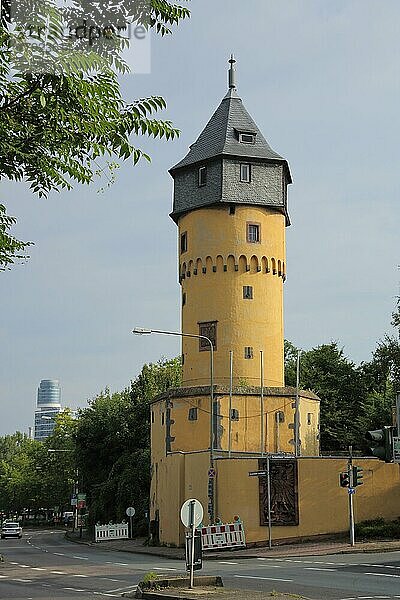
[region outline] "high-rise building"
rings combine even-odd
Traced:
[[[37,393],[37,407],[35,413],[35,440],[42,441],[48,437],[53,432],[55,423],[55,418],[61,411],[61,388],[58,380],[44,379],[46,380],[41,380]]]

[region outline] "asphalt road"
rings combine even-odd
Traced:
[[[146,572],[153,571],[166,575],[182,574],[185,567],[182,561],[173,560],[152,556],[104,550],[100,545],[93,547],[75,544],[66,540],[61,532],[30,532],[25,530],[23,540],[1,540],[0,551],[5,555],[6,563],[0,566],[0,599],[48,599],[67,600],[81,598],[94,600],[95,597],[120,597],[123,592],[133,590]],[[226,587],[247,589],[251,600],[251,589],[267,591],[273,590],[300,594],[315,600],[357,600],[400,599],[400,551],[391,553],[338,555],[294,558],[235,559],[234,552],[231,560],[205,562],[201,574],[222,575]]]

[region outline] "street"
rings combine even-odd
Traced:
[[[181,574],[184,569],[184,562],[150,555],[103,550],[100,544],[96,547],[75,544],[66,540],[62,531],[25,531],[22,540],[1,540],[0,551],[5,557],[5,564],[0,566],[0,599],[52,599],[67,600],[79,598],[108,597],[120,597],[123,592],[134,590],[145,573],[151,571],[166,575]],[[380,554],[353,554],[292,558],[262,558],[235,559],[234,551],[230,560],[206,560],[201,575],[221,575],[227,588],[255,589],[268,591],[275,590],[303,595],[313,600],[371,600],[400,598],[400,552],[388,552]]]

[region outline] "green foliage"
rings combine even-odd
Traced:
[[[21,0],[18,6],[19,12],[29,14],[29,24],[37,26],[49,25],[46,58],[39,45],[30,43],[22,26],[11,33],[0,24],[0,178],[28,182],[32,191],[40,196],[45,196],[52,190],[71,189],[73,183],[88,184],[101,172],[112,182],[116,160],[124,161],[130,159],[134,165],[142,158],[151,158],[138,147],[139,137],[144,136],[169,140],[177,136],[179,132],[170,121],[157,119],[154,114],[166,108],[165,100],[160,96],[128,101],[122,96],[117,72],[125,72],[127,67],[120,58],[121,41],[118,37],[89,51],[77,43],[69,50],[60,40],[59,32],[62,28],[62,17],[52,1]],[[188,9],[163,0],[151,0],[149,20],[144,21],[145,28],[152,27],[161,35],[172,32],[171,27],[190,15]],[[7,233],[15,218],[7,217],[2,207],[0,211],[0,268],[13,264],[29,243],[16,240]],[[120,16],[127,16],[132,3],[120,2],[118,8]],[[82,12],[84,2],[75,0],[73,10]],[[96,13],[95,18],[104,19],[107,15]],[[92,10],[100,3],[90,3]],[[111,178],[107,174],[107,169],[111,169]],[[145,19],[140,13],[137,17]]]
[[[90,517],[92,524],[99,521],[105,523],[126,518],[125,509],[132,504],[136,510],[135,519],[137,523],[144,522],[144,513],[148,510],[150,481],[150,402],[155,396],[171,387],[179,386],[181,379],[181,365],[179,359],[159,361],[155,364],[145,365],[139,375],[131,384],[130,388],[118,393],[102,392],[80,413],[76,435],[77,458],[90,508]]]
[[[6,209],[4,205],[0,204],[0,271],[9,268],[17,260],[21,260],[29,258],[24,251],[32,243],[28,242],[23,242],[18,240],[10,234],[10,229],[16,222],[16,218],[6,214]]]
[[[355,525],[355,532],[358,539],[386,539],[384,540],[393,539],[400,539],[400,518],[390,521],[386,521],[381,517],[376,519],[363,521]]]

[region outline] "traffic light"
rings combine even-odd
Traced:
[[[350,477],[348,472],[344,472],[340,473],[340,486],[343,487],[349,487],[350,485]]]
[[[366,440],[370,441],[370,448],[372,455],[388,463],[392,461],[393,457],[393,426],[385,426],[381,429],[367,432],[365,436]]]
[[[353,476],[353,487],[355,487],[363,484],[363,468],[357,466],[353,466],[352,468]]]

